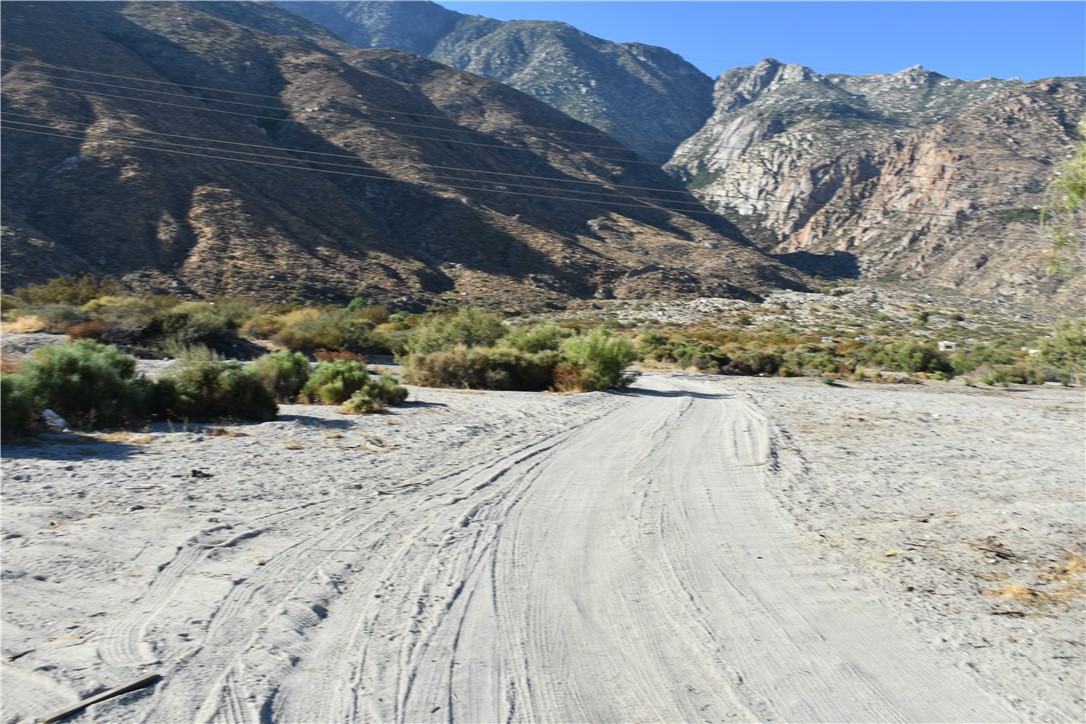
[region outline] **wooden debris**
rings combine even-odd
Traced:
[[[40,724],[53,724],[81,711],[92,705],[151,685],[159,681],[163,677],[156,673],[144,677],[131,683],[111,689],[86,699],[78,703],[57,711],[43,718]]]

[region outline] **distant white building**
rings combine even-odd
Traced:
[[[939,341],[937,345],[938,351],[954,351],[957,349],[957,345],[955,342],[947,341]]]

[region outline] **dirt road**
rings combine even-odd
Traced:
[[[148,516],[143,509],[72,515],[32,539],[36,510],[28,500],[8,502],[22,541],[5,549],[5,568],[18,572],[63,555],[48,579],[87,599],[44,614],[54,627],[37,625],[31,600],[42,587],[18,575],[8,576],[5,645],[38,639],[37,652],[5,666],[5,692],[14,692],[4,720],[16,721],[123,679],[158,670],[165,678],[153,689],[96,707],[86,720],[162,722],[297,722],[962,721],[1024,720],[1005,693],[908,625],[846,559],[811,544],[773,495],[770,477],[799,472],[781,460],[779,434],[748,392],[717,383],[663,376],[642,379],[628,395],[599,395],[571,406],[558,397],[532,407],[516,396],[494,413],[493,427],[425,427],[414,444],[436,450],[413,464],[394,460],[407,450],[369,434],[365,448],[315,444],[345,439],[313,421],[290,428],[296,448],[315,448],[296,473],[258,455],[275,425],[246,427],[248,438],[202,437],[195,444],[103,463],[145,466],[132,474],[154,487],[165,475],[161,455],[189,455],[177,469],[219,464],[214,487],[179,486]],[[27,454],[7,467],[10,474],[65,469]],[[73,621],[74,647],[47,642],[62,615]],[[229,502],[208,519],[200,501],[214,490]],[[484,400],[433,392],[444,406]],[[386,453],[367,474],[359,461]],[[165,433],[147,447],[178,444]],[[36,655],[61,667],[34,669]],[[107,570],[77,572],[82,561]],[[300,482],[275,487],[276,475]],[[407,417],[397,434],[411,436]],[[122,552],[105,544],[111,534]]]

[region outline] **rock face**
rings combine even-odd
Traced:
[[[4,282],[8,287],[82,269],[119,276],[135,287],[246,296],[264,300],[432,299],[487,300],[537,308],[595,296],[745,296],[774,287],[801,286],[803,276],[756,251],[731,224],[704,209],[677,181],[623,149],[600,149],[583,143],[615,146],[613,139],[510,87],[403,52],[350,47],[309,21],[267,3],[42,3],[17,3],[3,11],[3,124]]]
[[[983,297],[1070,299],[1081,293],[1082,271],[1059,277],[1045,276],[1043,269],[1048,243],[1036,221],[1053,165],[1065,154],[1084,107],[1083,83],[1071,78],[1024,83],[1013,80],[957,81],[917,67],[889,75],[858,76],[820,75],[808,68],[767,60],[754,67],[732,69],[715,82],[715,113],[703,129],[679,147],[669,166],[704,202],[735,220],[762,247],[812,271],[953,288]]]
[[[321,24],[346,41],[361,47],[388,47],[418,53],[445,64],[511,85],[610,135],[642,153],[644,158],[663,163],[680,142],[696,132],[711,114],[712,80],[674,53],[658,47],[635,43],[613,43],[587,34],[565,23],[541,21],[502,21],[457,13],[430,2],[279,2],[284,7]]]

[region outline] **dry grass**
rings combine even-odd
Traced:
[[[145,445],[151,443],[154,439],[153,435],[137,433],[129,431],[117,431],[93,435],[95,440],[111,443],[120,443],[138,445]]]
[[[5,374],[11,374],[15,373],[22,358],[21,356],[11,355],[0,355],[0,373]]]
[[[18,318],[12,321],[0,323],[0,332],[12,334],[42,332],[46,330],[47,326],[43,320],[31,315],[27,315]]]
[[[1035,583],[1031,585],[1011,580],[1002,580],[994,587],[985,591],[985,594],[1008,601],[1040,608],[1057,605],[1066,606],[1076,602],[1082,602],[1086,596],[1086,557],[1073,551],[1065,550],[1063,560],[1046,568],[1039,574]]]

